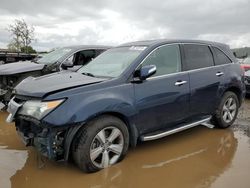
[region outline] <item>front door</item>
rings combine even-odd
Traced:
[[[143,62],[141,66],[150,65],[155,65],[157,69],[156,74],[141,83],[134,84],[135,96],[135,101],[138,112],[137,120],[136,124],[139,129],[141,134],[147,133],[149,132],[167,128],[172,125],[182,121],[187,118],[189,102],[189,78],[188,73],[181,72],[181,59],[179,45],[175,44],[170,45],[166,45],[159,47],[152,52]]]

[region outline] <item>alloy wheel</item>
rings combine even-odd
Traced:
[[[237,105],[235,99],[231,97],[227,99],[223,106],[222,113],[222,117],[224,122],[229,123],[234,120],[236,113],[237,109]]]
[[[92,162],[96,167],[101,168],[105,168],[116,163],[121,155],[123,150],[124,144],[124,138],[122,133],[118,128],[114,127],[110,126],[112,127],[107,127],[98,132],[98,133],[94,138],[91,144],[90,149],[90,158]]]

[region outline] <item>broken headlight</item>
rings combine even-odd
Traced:
[[[21,108],[19,112],[19,114],[30,116],[35,118],[39,120],[41,119],[54,109],[60,105],[64,100],[65,99],[61,99],[61,100],[48,101],[44,101],[34,100],[26,101]]]

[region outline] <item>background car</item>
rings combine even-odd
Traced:
[[[249,96],[250,92],[250,70],[249,70],[245,72],[245,80],[246,88],[246,92]]]
[[[246,57],[248,58],[243,59],[240,63],[243,70],[246,71],[250,70],[250,57]]]
[[[68,68],[73,71],[78,69],[82,66],[87,64],[91,60],[109,48],[111,47],[106,46],[87,46],[81,45],[83,46],[72,46],[60,48],[55,50],[50,53],[46,54],[42,57],[36,61],[30,62],[32,61],[25,61],[8,64],[0,65],[0,100],[5,104],[10,100],[12,93],[13,88],[24,79],[30,76],[35,77],[59,71]]]

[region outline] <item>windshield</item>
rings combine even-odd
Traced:
[[[89,63],[77,71],[81,73],[95,76],[106,77],[117,77],[135,60],[141,53],[147,47],[143,46],[131,46],[129,47],[119,47],[111,49],[103,53]]]
[[[250,64],[250,57],[249,57],[245,59],[244,58],[243,64]]]
[[[73,49],[67,48],[60,48],[58,49],[57,49],[45,55],[40,59],[36,62],[38,63],[43,64],[51,64],[55,62],[62,57],[71,51]]]

